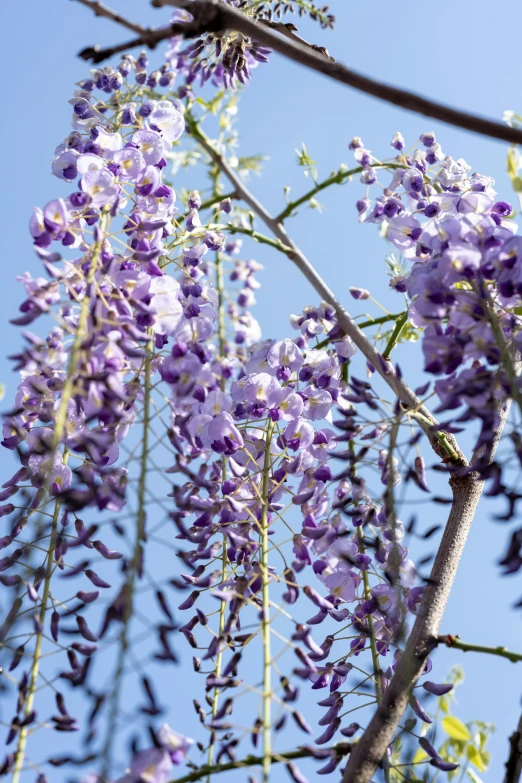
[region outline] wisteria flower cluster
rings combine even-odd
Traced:
[[[481,424],[475,456],[466,467],[449,456],[438,467],[454,478],[480,471],[491,495],[508,494],[509,472],[492,459],[501,412],[511,398],[522,405],[518,372],[522,302],[522,247],[508,202],[496,200],[492,180],[443,154],[432,133],[421,135],[421,146],[408,153],[400,133],[391,141],[397,157],[383,164],[356,138],[350,143],[367,192],[356,204],[361,222],[379,223],[408,266],[393,262],[392,288],[405,297],[404,313],[369,319],[368,327],[396,321],[377,368],[363,358],[334,304],[323,300],[290,317],[291,336],[266,340],[253,313],[262,265],[245,255],[239,233],[259,240],[237,190],[226,196],[218,163],[231,138],[220,137],[214,156],[200,128],[209,106],[195,94],[205,84],[215,87],[212,110],[225,107],[220,121],[228,132],[226,92],[248,81],[252,67],[267,60],[268,50],[227,31],[188,44],[173,38],[161,68],[150,71],[146,53],[91,72],[71,97],[72,130],[54,152],[51,170],[69,194],[35,208],[28,228],[43,272],[19,276],[26,295],[13,322],[22,328],[23,347],[11,357],[21,377],[16,396],[4,419],[2,444],[18,461],[15,474],[2,484],[0,582],[9,597],[0,635],[12,688],[2,776],[49,783],[61,767],[79,774],[83,783],[167,783],[185,763],[184,783],[244,767],[261,768],[262,783],[270,783],[273,765],[282,763],[294,783],[308,781],[297,762],[308,757],[322,762],[316,775],[339,775],[369,715],[385,700],[429,584],[413,561],[407,535],[429,539],[438,527],[417,534],[413,520],[404,525],[398,487],[417,498],[430,493],[417,418],[403,405],[385,398],[375,379],[393,370],[390,355],[406,327],[421,334],[426,371],[436,376],[439,410],[453,417],[437,427],[442,439],[476,418]],[[417,742],[431,771],[454,772],[457,758],[437,747],[425,696],[445,697],[453,684],[427,679],[433,664],[426,655],[419,683],[409,696],[411,713],[404,731]],[[209,194],[182,185],[185,172],[168,164],[197,145],[212,186]],[[286,3],[254,5],[254,18],[272,23],[278,11],[306,11],[327,27],[332,21],[327,8],[290,0]],[[178,661],[189,653],[199,691],[189,706],[177,703]],[[66,746],[53,742],[43,762],[32,756],[33,735],[48,730],[72,736]],[[399,732],[381,763],[387,783],[403,747]],[[276,749],[277,738],[295,730],[308,741],[291,752]],[[503,561],[510,572],[522,565],[518,536]],[[370,299],[369,290],[350,288],[355,303]],[[172,728],[164,722],[165,702],[173,702]],[[520,437],[513,429],[510,440],[522,460]],[[81,755],[71,748],[77,730],[82,738]],[[387,186],[378,183],[384,167],[392,176]],[[288,256],[293,248],[267,241]],[[171,608],[171,589],[176,589],[177,612]],[[187,736],[200,723],[198,741]],[[160,619],[149,606],[151,590]]]
[[[356,202],[361,221],[386,225],[386,235],[408,264],[409,270],[392,278],[390,286],[407,297],[409,323],[423,329],[422,344],[426,372],[440,377],[433,386],[440,400],[438,412],[458,411],[458,415],[443,425],[446,432],[459,432],[463,422],[478,418],[482,426],[475,448],[481,450],[472,467],[488,466],[486,473],[493,471],[489,459],[502,405],[512,398],[520,405],[520,381],[517,376],[521,337],[521,241],[510,203],[496,199],[493,178],[470,172],[472,168],[462,159],[455,160],[444,154],[433,133],[426,133],[420,136],[421,146],[406,154],[402,134],[395,134],[392,145],[398,152],[391,181],[373,202],[368,196]],[[356,160],[365,166],[360,179],[369,186],[377,182],[377,173],[371,153],[357,137],[351,143]],[[493,494],[502,492],[501,469],[497,463]],[[513,434],[516,453],[520,459],[517,435]]]

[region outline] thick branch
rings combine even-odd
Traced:
[[[423,405],[414,393],[395,371],[391,363],[386,361],[341,304],[302,251],[294,243],[279,220],[273,217],[246,187],[240,178],[191,117],[187,113],[186,118],[193,135],[234,187],[237,194],[265,224],[285,248],[284,252],[311,284],[321,298],[334,308],[339,325],[344,334],[348,335],[364,356],[375,368],[407,410],[412,411],[415,418],[428,437],[433,448],[438,455],[445,458],[450,457],[455,463],[468,464],[454,437],[434,430],[438,422]]]
[[[91,9],[95,14],[97,16],[106,18],[130,30],[143,38],[144,42],[150,32],[150,28],[145,28],[138,24],[132,22],[121,15],[117,12],[111,9],[98,0],[76,0],[80,3]]]
[[[263,761],[263,756],[248,756],[243,759],[222,764],[208,765],[202,766],[188,774],[170,781],[170,783],[194,783],[209,774],[213,775],[223,772],[254,766],[262,765]],[[272,754],[271,759],[271,763],[283,763],[309,757],[314,757],[317,753],[317,748],[302,747],[290,752],[276,753]],[[325,757],[328,751],[334,752],[340,756],[344,756],[351,752],[353,745],[350,743],[339,743],[333,747],[325,750]]]
[[[368,783],[385,754],[400,720],[407,708],[412,690],[424,667],[427,657],[437,644],[440,624],[475,513],[483,491],[484,483],[476,474],[469,472],[465,475],[453,474],[450,480],[453,496],[453,502],[445,529],[410,637],[381,703],[360,740],[354,747],[344,774],[342,783]],[[499,412],[499,423],[496,429],[490,460],[494,455],[509,411],[510,401]],[[478,462],[483,455],[481,451],[474,454],[471,463]]]
[[[206,32],[218,32],[228,29],[233,29],[292,60],[348,86],[375,97],[406,109],[470,131],[515,144],[522,144],[522,131],[436,102],[403,89],[388,85],[360,74],[332,60],[320,50],[287,31],[280,35],[281,29],[259,22],[220,0],[153,0],[154,7],[171,6],[189,10],[194,20],[186,24],[175,24],[168,27],[147,31],[146,37],[142,36],[120,45],[105,49],[90,47],[81,52],[80,56],[98,63],[117,53],[132,47],[144,45],[153,48],[161,41],[175,34],[193,38]]]
[[[437,642],[451,648],[458,649],[464,652],[476,652],[503,657],[514,663],[522,661],[522,654],[507,650],[505,647],[500,646],[494,647],[474,644],[461,641],[458,636],[448,635],[442,635],[437,638]]]
[[[505,765],[506,767],[506,772],[504,780],[504,783],[519,783],[522,775],[522,717],[521,715],[516,731],[511,735],[509,740],[510,744],[510,754],[508,760]]]

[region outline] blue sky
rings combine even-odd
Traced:
[[[128,34],[105,20],[98,20],[82,5],[68,0],[21,0],[2,4],[4,94],[3,149],[4,206],[1,213],[3,274],[0,289],[0,310],[3,316],[0,379],[6,383],[9,398],[17,385],[4,356],[20,344],[15,329],[5,324],[13,316],[23,295],[15,274],[39,271],[26,226],[32,208],[62,193],[62,185],[49,174],[52,153],[71,127],[69,99],[75,82],[84,77],[89,68],[74,55],[87,44],[123,41]],[[327,46],[335,57],[353,68],[458,107],[499,119],[506,108],[522,111],[520,41],[522,10],[509,1],[461,0],[454,2],[351,3],[347,0],[332,0],[331,9],[338,17],[337,32],[323,32],[304,23],[303,29],[310,40]],[[352,157],[347,147],[352,135],[360,135],[377,157],[387,157],[392,134],[399,129],[411,145],[422,131],[434,129],[446,153],[466,159],[476,171],[494,176],[501,198],[514,199],[505,170],[506,145],[422,118],[355,92],[275,56],[269,65],[257,68],[250,88],[243,93],[238,123],[242,154],[267,154],[263,177],[252,179],[252,190],[274,211],[283,204],[283,187],[290,185],[295,196],[308,186],[295,162],[294,149],[305,142],[323,177]],[[505,545],[506,530],[491,519],[492,505],[486,503],[477,517],[441,630],[458,634],[465,640],[522,649],[522,616],[509,606],[522,595],[522,578],[499,578],[496,563]],[[363,189],[357,181],[324,194],[322,214],[306,211],[288,224],[290,233],[347,305],[349,285],[366,286],[392,310],[395,296],[387,290],[383,259],[387,249],[373,227],[358,225],[353,204]],[[520,709],[522,670],[506,660],[442,651],[437,654],[437,670],[443,675],[454,662],[465,666],[466,682],[459,690],[458,714],[464,720],[475,718],[495,722],[498,730],[492,741],[493,761],[485,781],[500,781],[508,747],[507,738],[516,726]],[[265,265],[256,313],[267,338],[289,334],[288,315],[318,299],[292,265],[257,245],[251,252]],[[168,12],[153,11],[144,0],[112,0],[113,7],[151,26],[168,19]],[[406,376],[418,381],[420,361],[416,350],[399,350],[398,358]],[[445,508],[423,506],[424,524],[439,522]],[[0,454],[4,471],[10,471],[9,459]]]

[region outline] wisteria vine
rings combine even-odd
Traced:
[[[26,296],[13,323],[21,328],[22,348],[12,358],[21,377],[16,396],[4,419],[2,444],[18,462],[14,475],[2,484],[0,581],[3,590],[0,638],[10,704],[2,776],[48,783],[62,767],[85,783],[186,783],[240,770],[265,783],[283,766],[294,783],[306,783],[309,775],[340,776],[349,783],[369,780],[376,766],[385,783],[430,779],[458,770],[464,754],[480,770],[488,730],[477,741],[455,717],[444,743],[437,738],[430,697],[446,715],[455,679],[429,678],[436,643],[520,659],[520,655],[441,636],[419,651],[404,705],[371,762],[365,748],[397,679],[410,663],[410,643],[430,601],[429,556],[414,565],[409,540],[430,540],[441,527],[401,521],[406,497],[447,503],[431,490],[426,453],[454,488],[466,481],[508,501],[505,522],[516,516],[521,442],[522,246],[511,204],[496,198],[493,180],[445,154],[432,132],[410,149],[399,132],[391,139],[392,157],[378,160],[357,136],[350,143],[356,166],[344,166],[271,217],[228,163],[236,142],[232,122],[238,92],[271,52],[230,29],[188,41],[172,37],[161,65],[151,70],[146,52],[91,71],[71,97],[72,130],[53,153],[52,172],[70,192],[34,209],[29,228],[43,276],[20,275]],[[361,223],[376,223],[395,251],[387,258],[391,286],[399,297],[395,313],[348,316],[286,233],[285,222],[325,189],[357,177],[364,188],[355,206]],[[290,317],[290,336],[266,340],[252,311],[262,266],[245,254],[240,236],[266,245],[296,264],[320,293],[319,301]],[[331,28],[333,15],[309,1],[232,3],[266,23],[295,11]],[[419,340],[430,380],[411,392],[392,356],[398,343]],[[507,574],[521,569],[522,535],[516,529],[501,564]],[[188,652],[201,689],[189,705],[180,686]],[[454,437],[464,430],[474,432],[474,455],[466,461]],[[349,288],[355,307],[377,304],[367,289]],[[181,184],[195,175],[191,164],[206,171],[208,183],[188,189]],[[197,741],[185,734],[189,709],[201,725]],[[172,727],[160,720],[173,698]],[[202,129],[220,117],[214,140]],[[191,16],[179,10],[171,21],[184,24]],[[280,751],[280,737],[296,742]]]

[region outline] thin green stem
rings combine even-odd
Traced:
[[[45,621],[50,593],[51,577],[53,570],[54,551],[56,546],[60,506],[60,502],[56,499],[52,524],[50,540],[45,567],[46,572],[41,605],[38,617],[41,630],[37,632],[30,673],[29,688],[24,710],[24,716],[27,717],[31,712],[33,707],[41,659],[41,650],[43,638],[43,628]],[[24,761],[27,742],[28,729],[25,725],[20,731],[13,774],[12,783],[18,783]]]
[[[129,640],[130,622],[132,614],[132,606],[136,580],[140,571],[142,558],[142,546],[145,535],[146,513],[146,482],[148,465],[149,443],[149,429],[151,414],[151,377],[153,352],[152,347],[148,345],[144,366],[143,431],[140,461],[140,472],[138,480],[138,506],[136,520],[136,530],[132,560],[129,565],[126,582],[123,589],[124,610],[122,620],[122,627],[120,633],[118,658],[111,693],[111,705],[108,719],[105,744],[102,753],[103,765],[101,775],[102,781],[110,780],[112,747],[116,732],[122,684],[126,657],[129,647]]]
[[[232,191],[227,193],[221,194],[215,193],[201,204],[199,211],[210,208],[214,207],[222,201],[228,198],[233,199],[237,198],[236,191]],[[183,215],[176,218],[179,223],[180,223],[187,219],[188,213]]]
[[[232,199],[237,198],[236,191],[230,191],[232,192],[221,194],[215,194],[207,200],[203,201],[200,207],[199,206],[199,210],[207,209],[212,207],[224,200],[228,199]]]
[[[370,645],[373,669],[374,673],[377,703],[380,704],[382,697],[382,687],[380,677],[380,666],[378,653],[376,643],[374,620],[373,615],[370,613],[367,617],[368,622]],[[363,569],[362,573],[364,596],[366,601],[371,600],[371,589],[369,581],[368,572]],[[358,546],[361,554],[365,554],[364,535],[361,525],[357,528],[358,538]]]
[[[518,384],[518,375],[516,366],[499,319],[494,307],[494,304],[486,283],[484,283],[483,288],[487,304],[487,313],[490,324],[501,355],[502,365],[506,371],[510,384],[513,398],[516,402],[522,414],[522,394],[519,389]]]
[[[383,694],[380,674],[381,672],[379,657],[377,649],[374,618],[371,612],[367,617],[369,633],[370,646],[375,686],[375,690],[377,705],[381,703]],[[368,572],[362,569],[363,588],[365,600],[368,601],[371,599],[371,589]],[[361,554],[365,554],[364,535],[362,526],[357,527],[358,547]],[[389,783],[389,766],[386,759],[384,766],[385,783]],[[354,444],[352,440],[349,443],[350,452],[354,453]],[[354,466],[354,475],[356,471]]]
[[[218,335],[220,358],[224,358],[226,351],[226,338],[225,315],[225,290],[222,259],[221,255],[218,251],[216,254],[216,286],[218,297]],[[224,378],[221,382],[222,390],[224,390]]]
[[[397,320],[389,340],[382,354],[383,359],[389,362],[392,351],[396,345],[408,320],[408,311],[405,311]]]
[[[57,452],[66,430],[68,406],[72,396],[83,342],[86,334],[90,305],[90,293],[99,259],[101,244],[101,239],[93,247],[86,283],[86,292],[81,304],[78,322],[75,333],[61,398],[55,421],[51,455]],[[24,711],[26,717],[32,712],[40,667],[43,632],[51,589],[51,578],[53,571],[54,554],[58,533],[58,523],[61,504],[58,498],[55,503],[48,551],[46,557],[45,574],[40,611],[38,617],[41,629],[37,634],[35,644],[29,678],[29,684]],[[12,783],[19,783],[21,773],[24,761],[27,742],[28,728],[25,726],[20,729],[14,764]],[[64,449],[63,462],[67,463],[68,451]],[[104,219],[102,218],[102,232],[104,227]]]
[[[368,320],[357,323],[358,328],[361,329],[367,328],[376,325],[381,325],[388,322],[392,321],[396,321],[405,315],[403,311],[402,313],[392,314],[387,314],[383,316],[373,319],[373,318]],[[319,349],[324,347],[329,344],[330,338],[328,337],[313,347],[316,349]]]
[[[459,462],[460,458],[459,455],[452,446],[447,436],[447,434],[440,430],[438,431],[433,431],[435,437],[444,451],[452,461]],[[411,410],[406,413],[422,425],[433,427],[433,423],[426,417],[418,411]]]
[[[225,357],[226,345],[225,310],[223,265],[220,253],[216,252],[216,287],[218,295],[218,330],[219,352],[220,358]],[[228,568],[227,543],[226,535],[222,535],[221,582],[226,581]],[[225,624],[226,602],[220,601],[218,634],[221,638]],[[212,696],[211,714],[213,720],[218,710],[220,690],[216,687]],[[214,747],[214,733],[212,730],[208,751],[207,765],[210,769],[213,763]],[[220,677],[223,651],[219,649],[216,658],[215,676]],[[226,463],[226,458],[222,457],[222,480],[225,481],[227,476]],[[225,379],[221,377],[221,390],[225,391]],[[210,772],[206,783],[210,783],[211,777]]]
[[[444,644],[448,647],[458,649],[464,652],[475,652],[498,656],[505,658],[514,663],[522,661],[522,653],[512,652],[501,646],[493,647],[468,643],[460,640],[458,636],[446,635],[437,636],[437,643]]]
[[[266,244],[287,255],[291,254],[293,252],[291,248],[279,240],[277,239],[273,239],[253,229],[231,224],[217,225],[216,230],[223,229],[232,235],[238,233],[249,236],[255,241],[261,244]]]
[[[263,654],[263,783],[269,783],[272,759],[271,740],[271,704],[272,700],[271,687],[271,664],[270,607],[269,582],[269,537],[268,533],[269,515],[269,495],[271,460],[271,445],[274,422],[270,421],[267,427],[263,469],[262,492],[262,499],[261,536],[262,551],[261,560],[263,585],[262,594],[262,632]]]
[[[275,218],[280,222],[291,216],[294,210],[304,203],[309,201],[320,192],[335,184],[341,184],[346,180],[355,175],[362,173],[366,167],[360,166],[351,169],[342,168],[335,172],[323,181],[294,201],[288,203],[284,210]],[[374,163],[371,168],[385,168],[389,169],[406,168],[404,165],[393,163]]]
[[[260,765],[264,763],[264,756],[248,756],[243,759],[212,766],[205,765],[182,777],[171,780],[169,783],[194,783],[208,775]],[[271,763],[283,763],[313,756],[315,752],[310,748],[300,748],[293,751],[271,754]],[[329,749],[341,756],[345,756],[352,750],[352,743],[340,743]]]

